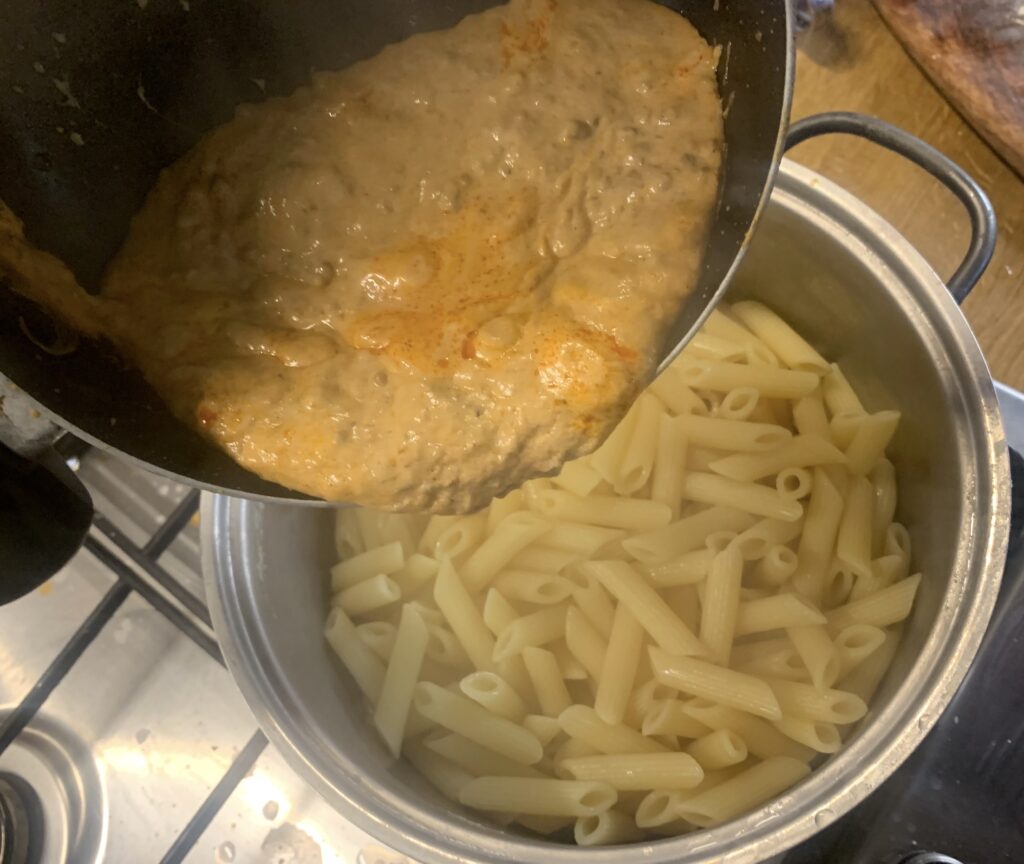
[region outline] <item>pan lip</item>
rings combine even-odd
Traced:
[[[234,557],[245,554],[246,520],[231,521],[253,507],[249,502],[204,496],[203,563],[214,622],[229,668],[263,729],[293,767],[353,823],[406,854],[432,864],[516,860],[528,864],[577,864],[584,860],[598,864],[696,864],[721,855],[738,864],[748,864],[794,846],[850,810],[893,773],[925,737],[950,702],[971,665],[993,611],[1004,564],[1009,530],[1010,492],[1006,446],[994,384],[970,328],[936,274],[910,243],[858,199],[814,172],[785,161],[777,191],[778,205],[821,226],[845,216],[849,229],[835,238],[850,250],[864,253],[880,271],[892,272],[894,280],[913,279],[921,285],[922,307],[942,321],[950,344],[960,350],[955,366],[964,405],[976,410],[965,482],[974,482],[974,524],[963,526],[956,562],[966,573],[952,576],[943,605],[919,655],[890,701],[853,737],[847,748],[781,797],[722,826],[689,836],[619,847],[579,849],[520,838],[479,827],[470,830],[460,825],[456,815],[445,821],[389,794],[378,795],[371,811],[360,802],[359,785],[338,788],[315,761],[325,750],[309,730],[300,730],[269,707],[283,705],[292,697],[272,682],[275,670],[257,667],[250,650],[255,634],[244,620],[245,585],[230,571]],[[352,775],[352,764],[337,767]],[[879,241],[869,248],[866,237]]]

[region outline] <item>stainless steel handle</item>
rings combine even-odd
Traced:
[[[787,135],[784,149],[788,150],[809,139],[827,134],[838,133],[854,135],[871,141],[902,156],[927,171],[953,193],[965,207],[971,224],[971,240],[963,260],[947,283],[947,287],[959,304],[965,299],[982,275],[991,259],[996,241],[996,217],[990,201],[976,181],[962,168],[942,153],[911,134],[876,117],[850,112],[827,112],[805,118],[792,125]]]

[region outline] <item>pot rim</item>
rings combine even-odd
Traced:
[[[962,527],[954,571],[933,627],[915,663],[887,705],[842,750],[777,799],[726,824],[685,836],[623,846],[576,848],[434,817],[395,795],[378,790],[373,812],[366,808],[365,780],[351,765],[323,764],[327,755],[309,726],[295,721],[299,707],[287,681],[275,680],[277,668],[249,613],[252,587],[232,574],[249,570],[252,555],[247,514],[258,502],[204,494],[202,505],[202,559],[211,613],[225,661],[261,727],[292,767],[341,813],[360,828],[403,853],[431,864],[513,861],[532,864],[697,864],[712,855],[731,864],[751,864],[796,845],[850,810],[892,774],[924,738],[953,697],[974,658],[994,607],[1006,554],[1009,527],[1010,491],[1007,447],[993,381],[969,325],[936,273],[904,237],[860,200],[813,171],[783,159],[772,203],[813,221],[867,266],[891,273],[895,281],[924,287],[933,317],[927,323],[941,322],[943,344],[949,349],[949,374],[960,380],[971,439],[965,446],[975,454],[965,478],[965,497],[976,502],[971,521]]]

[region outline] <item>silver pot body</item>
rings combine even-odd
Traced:
[[[578,849],[499,829],[445,801],[406,764],[391,759],[373,731],[363,698],[321,637],[328,604],[327,569],[334,560],[331,512],[208,495],[203,502],[203,551],[208,597],[225,659],[266,734],[295,769],[347,818],[381,841],[426,864],[641,864],[750,864],[767,861],[843,815],[880,785],[920,742],[951,699],[972,661],[995,602],[1005,556],[1009,518],[1009,484],[1006,446],[993,385],[979,347],[944,284],[911,246],[865,205],[815,173],[784,160],[772,199],[729,297],[757,297],[778,311],[830,358],[840,361],[870,409],[899,408],[904,416],[893,448],[900,493],[898,518],[910,527],[915,567],[926,574],[898,656],[868,715],[842,751],[779,799],[722,826],[683,837],[607,849]]]

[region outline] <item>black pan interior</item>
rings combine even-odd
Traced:
[[[468,14],[496,4],[485,0],[93,0],[3,0],[0,13],[0,196],[24,222],[31,242],[67,262],[84,286],[94,289],[159,171],[193,146],[203,133],[230,118],[236,105],[288,93],[307,81],[311,70],[341,68],[415,32],[449,26]],[[45,339],[48,323],[37,310],[4,285],[0,275],[0,370],[81,434],[189,482],[260,496],[302,498],[243,469],[175,420],[137,373],[125,367],[101,345],[85,342],[72,354],[52,357],[24,335],[25,328]],[[709,41],[723,47],[720,82],[726,106],[727,149],[721,206],[713,229],[701,284],[681,316],[674,337],[682,337],[710,301],[743,247],[771,173],[787,108],[787,20],[785,0],[671,0]]]

